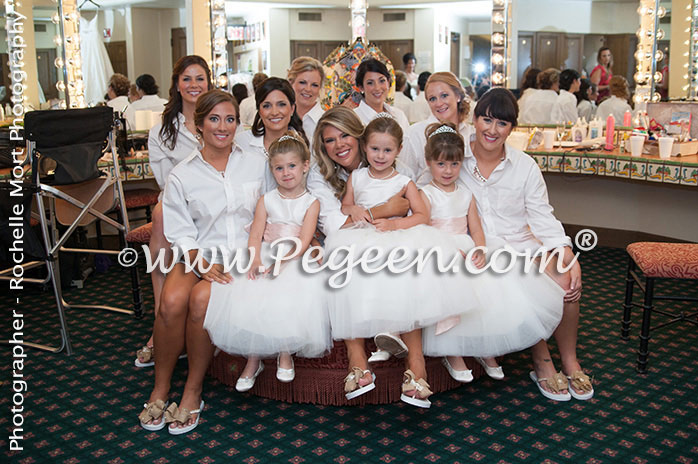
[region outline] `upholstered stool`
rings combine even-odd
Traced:
[[[152,223],[150,222],[146,224],[130,231],[126,237],[129,248],[139,249],[138,245],[149,244],[152,231]],[[133,300],[133,308],[137,318],[143,318],[142,299],[138,267],[136,264],[130,267],[131,271]]]
[[[265,359],[265,370],[260,374],[250,392],[263,397],[281,401],[297,403],[310,403],[339,406],[371,404],[384,404],[399,401],[405,368],[403,359],[392,358],[387,361],[372,364],[371,367],[376,376],[375,389],[352,400],[347,400],[344,391],[344,381],[349,369],[346,348],[344,342],[335,342],[331,353],[325,357],[316,359],[294,358],[296,377],[292,383],[281,383],[276,378],[276,359]],[[220,352],[213,360],[208,373],[226,385],[234,386],[240,373],[245,367],[246,359]],[[441,363],[440,358],[430,358],[426,357],[427,381],[435,395],[431,399],[439,399],[437,394],[464,385],[452,379]],[[467,358],[466,362],[473,371],[473,377],[478,378],[483,372],[482,367],[471,358]],[[366,348],[375,352],[375,344],[367,339]]]
[[[150,207],[157,204],[159,195],[159,191],[151,189],[135,189],[133,190],[125,190],[124,193],[126,206],[127,210],[144,209],[146,214],[146,221],[151,223],[151,211]]]
[[[626,280],[626,292],[621,331],[621,337],[627,340],[629,333],[631,311],[632,307],[643,307],[643,315],[640,336],[640,343],[638,353],[637,370],[642,373],[646,372],[649,351],[648,346],[650,331],[678,322],[683,321],[698,325],[697,311],[687,313],[683,311],[677,314],[655,308],[653,302],[657,300],[691,301],[698,302],[698,298],[686,296],[660,296],[654,295],[654,285],[656,279],[698,279],[698,244],[638,242],[629,245],[626,250],[630,256]],[[654,327],[649,326],[652,312],[659,313],[671,319]],[[632,303],[634,286],[636,282],[644,295],[644,301],[642,305]],[[636,271],[636,267],[640,269],[645,278],[644,286]]]

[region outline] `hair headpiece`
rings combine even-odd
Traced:
[[[429,133],[429,138],[438,134],[446,133],[450,133],[457,134],[457,131],[455,130],[451,127],[447,125],[443,125],[439,127],[435,130],[435,131],[430,134]]]
[[[377,118],[382,118],[395,119],[393,115],[387,112],[380,112],[375,115],[374,119]]]
[[[293,140],[298,142],[302,141],[301,140],[293,136],[289,135],[282,135],[278,140],[278,142],[282,142],[288,140]]]

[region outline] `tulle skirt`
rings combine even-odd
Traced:
[[[476,294],[463,272],[463,259],[458,249],[467,251],[474,246],[470,237],[447,234],[429,226],[420,225],[409,229],[379,233],[371,224],[361,223],[353,227],[340,230],[326,239],[325,248],[326,265],[342,263],[342,258],[348,262],[336,268],[348,269],[352,264],[351,273],[329,270],[326,274],[328,281],[327,303],[334,339],[368,338],[382,332],[402,333],[431,325],[452,315],[469,311],[476,307]],[[391,261],[387,255],[392,252],[398,254],[398,248],[404,249],[404,261],[395,264],[392,270],[386,267],[374,273],[382,264]],[[428,250],[438,250],[440,255],[433,254],[423,261],[425,265],[419,270],[417,265],[409,266],[421,253],[424,258]],[[367,261],[378,252],[382,252],[382,258],[364,266],[355,263],[362,257]],[[446,268],[452,261],[456,265],[445,272],[438,271],[437,260]]]
[[[562,318],[564,291],[548,274],[539,272],[538,266],[533,266],[529,272],[524,272],[521,257],[516,264],[508,273],[499,274],[490,270],[478,275],[471,275],[470,279],[476,292],[479,308],[474,311],[468,311],[461,314],[459,324],[444,333],[436,335],[436,327],[432,326],[423,330],[423,350],[425,355],[434,356],[469,356],[492,357],[522,350],[550,337]],[[503,255],[497,260],[499,269],[506,268],[507,257]],[[493,251],[493,246],[501,245],[501,241],[491,240],[490,257]]]
[[[213,283],[204,326],[209,333],[212,343],[225,352],[246,356],[255,355],[264,357],[273,356],[280,352],[289,352],[301,357],[321,357],[331,349],[332,344],[329,321],[324,299],[325,289],[322,275],[307,273],[302,269],[300,260],[296,259],[287,263],[280,274],[274,278],[265,277],[250,281],[247,276],[239,275],[229,284]],[[268,249],[264,243],[262,254],[268,257]],[[269,259],[263,261],[270,267]]]

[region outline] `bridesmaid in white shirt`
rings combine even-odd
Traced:
[[[568,401],[571,396],[580,400],[590,399],[594,393],[591,382],[580,366],[576,351],[582,279],[579,262],[575,261],[570,238],[566,236],[562,225],[553,214],[542,173],[533,159],[525,153],[504,143],[517,122],[518,110],[516,99],[510,91],[500,88],[490,89],[479,101],[475,109],[474,127],[475,132],[466,145],[465,157],[460,178],[474,194],[486,234],[503,240],[519,252],[527,251],[549,253],[556,249],[562,252],[563,266],[572,265],[567,272],[558,273],[556,269],[557,259],[552,259],[544,271],[565,290],[562,320],[554,333],[562,362],[562,373],[556,373],[546,341],[542,340],[532,347],[534,370],[529,373],[542,395],[556,401]]]
[[[294,129],[306,140],[302,122],[296,112],[296,95],[289,81],[276,77],[270,77],[263,82],[255,92],[255,98],[257,110],[251,130],[243,132],[235,141],[244,152],[255,152],[268,158],[267,150],[272,143],[283,135],[290,129]]]
[[[324,83],[324,71],[322,65],[317,59],[305,56],[301,56],[293,60],[287,74],[287,78],[294,90],[296,99],[296,113],[302,122],[304,131],[308,140],[311,141],[318,121],[324,113],[322,106],[319,101],[319,95]]]
[[[150,166],[159,187],[163,191],[170,172],[177,164],[199,147],[199,140],[194,121],[194,112],[197,100],[200,95],[212,88],[210,68],[202,57],[195,55],[181,57],[174,65],[169,92],[169,99],[162,114],[161,122],[155,125],[149,132],[148,145]],[[163,228],[162,201],[153,208],[151,237],[149,247],[151,258],[155,259],[160,250],[165,250],[165,261],[169,262],[171,258],[170,246],[164,234]],[[146,344],[138,351],[135,363],[136,367],[148,367],[154,364],[153,341],[152,334]],[[159,310],[160,296],[165,279],[164,275],[157,267],[151,273],[155,304],[154,309],[156,318]]]
[[[355,78],[357,87],[361,90],[363,97],[358,107],[354,110],[365,126],[379,113],[386,112],[392,115],[405,132],[409,127],[409,123],[406,116],[403,111],[393,106],[388,105],[386,102],[392,81],[392,77],[387,68],[383,63],[375,59],[368,59],[361,62],[357,70]]]
[[[439,122],[449,122],[458,128],[459,133],[467,140],[472,132],[472,126],[466,122],[470,109],[470,100],[466,95],[459,79],[452,72],[438,72],[431,75],[426,84],[424,92],[432,114],[425,120],[414,124],[407,129],[405,145],[399,158],[412,169],[415,175],[413,179],[420,186],[420,179],[428,170],[424,154],[426,139],[425,131],[429,125]]]
[[[155,385],[139,417],[141,427],[150,431],[160,430],[169,422],[169,433],[175,435],[189,432],[197,426],[204,406],[202,397],[203,379],[213,354],[213,348],[203,325],[203,314],[194,312],[195,301],[208,298],[209,282],[227,283],[232,280],[231,274],[226,271],[223,258],[225,251],[230,258],[239,250],[246,250],[248,234],[243,227],[252,221],[256,202],[273,182],[265,158],[255,153],[244,152],[233,142],[239,120],[237,103],[231,94],[220,90],[210,90],[198,99],[193,121],[202,141],[202,148],[194,150],[170,172],[163,200],[166,238],[178,248],[177,262],[167,276],[162,293],[161,306],[154,325],[155,353]],[[167,406],[173,370],[178,357],[186,344],[188,353],[188,375],[179,408],[175,402]],[[193,264],[198,256],[201,260],[193,271],[188,270],[183,261],[185,253]]]
[[[554,68],[548,68],[537,75],[537,90],[528,97],[525,102],[525,107],[520,116],[520,122],[526,124],[555,124],[551,117],[553,108],[557,101],[558,96],[560,71]]]

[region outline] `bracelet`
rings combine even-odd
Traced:
[[[369,214],[371,218],[372,223],[374,220],[374,218],[370,208],[368,208],[367,211]]]

